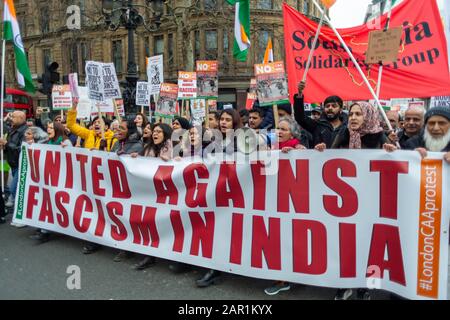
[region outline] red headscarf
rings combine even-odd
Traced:
[[[364,121],[362,125],[358,130],[354,131],[349,128],[350,136],[349,149],[361,149],[361,138],[367,134],[375,134],[383,131],[383,130],[380,124],[379,115],[378,110],[371,104],[367,102],[363,101],[359,101],[352,106],[349,111],[351,111],[351,108],[356,104],[360,106],[364,117]]]

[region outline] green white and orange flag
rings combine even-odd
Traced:
[[[234,45],[233,54],[236,59],[240,61],[247,61],[248,50],[250,47],[250,0],[227,0],[230,5],[235,5],[235,30]]]
[[[20,33],[19,25],[16,16],[13,0],[4,0],[4,30],[3,39],[6,41],[13,41],[14,45],[14,49],[16,61],[17,73],[17,77],[19,86],[23,87],[25,91],[33,93],[36,91],[33,84],[30,70],[28,66],[27,58]]]
[[[329,9],[335,4],[336,0],[321,0],[322,4],[328,9]]]
[[[274,61],[273,49],[272,42],[271,38],[269,38],[264,57],[264,64],[271,63]]]

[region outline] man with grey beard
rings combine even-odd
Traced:
[[[450,107],[441,106],[433,108],[427,111],[425,115],[425,127],[420,134],[408,140],[405,149],[410,150],[416,150],[421,153],[422,157],[426,157],[427,151],[434,152],[446,152],[444,159],[450,163]]]

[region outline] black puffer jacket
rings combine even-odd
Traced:
[[[316,146],[317,144],[324,143],[326,144],[327,148],[330,148],[337,135],[341,134],[347,128],[347,124],[344,117],[341,117],[342,125],[337,128],[333,128],[333,127],[323,114],[319,121],[315,121],[310,118],[306,116],[304,109],[304,98],[297,95],[294,96],[295,119],[299,124],[303,128],[313,135],[313,143],[312,147]]]
[[[387,137],[384,132],[380,132],[375,134],[367,134],[361,137],[361,149],[382,149],[385,143],[390,143]],[[332,144],[331,149],[348,149],[350,142],[350,133],[348,129],[346,129],[338,135],[336,137]]]
[[[7,139],[7,143],[5,146],[6,158],[8,163],[11,168],[16,168],[18,167],[21,148],[22,143],[24,139],[24,135],[27,128],[26,122],[20,126],[16,128],[12,128],[8,135]]]

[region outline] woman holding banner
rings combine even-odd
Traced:
[[[152,133],[152,138],[149,143],[145,145],[143,150],[139,153],[132,153],[131,157],[136,158],[138,155],[146,157],[153,157],[160,158],[165,161],[172,159],[173,148],[171,139],[172,133],[172,129],[168,124],[162,123],[157,123],[154,127]],[[145,256],[142,260],[133,266],[134,270],[143,270],[154,264],[156,262],[156,258],[152,256]]]
[[[389,152],[397,151],[397,147],[391,144],[389,139],[386,136],[380,123],[378,110],[374,106],[367,102],[361,101],[350,106],[349,113],[348,127],[337,135],[331,145],[331,149],[383,149]],[[353,289],[338,289],[334,300],[348,300],[353,294]],[[362,300],[370,300],[370,294],[368,289],[360,287],[357,291],[357,299]],[[327,148],[325,142],[314,146],[317,151],[323,151]]]
[[[47,124],[47,128],[48,140],[47,144],[52,145],[62,146],[63,147],[72,146],[72,142],[70,140],[66,135],[64,125],[59,122],[54,121]],[[30,236],[31,239],[38,241],[41,243],[47,242],[50,237],[50,232],[46,230],[42,229],[37,229],[36,233]],[[29,137],[28,136],[27,131],[25,134],[25,138]],[[33,142],[37,142],[34,140],[33,138]]]
[[[222,135],[222,143],[221,148],[223,153],[232,153],[237,152],[237,144],[236,137],[234,134],[236,130],[242,128],[241,118],[239,114],[236,110],[232,109],[225,109],[220,112],[219,128]],[[203,277],[197,280],[196,283],[197,287],[208,287],[212,284],[216,283],[221,277],[221,272],[216,270],[211,269],[203,275]],[[220,148],[216,148],[216,152],[220,152]],[[229,140],[231,136],[233,139]]]

